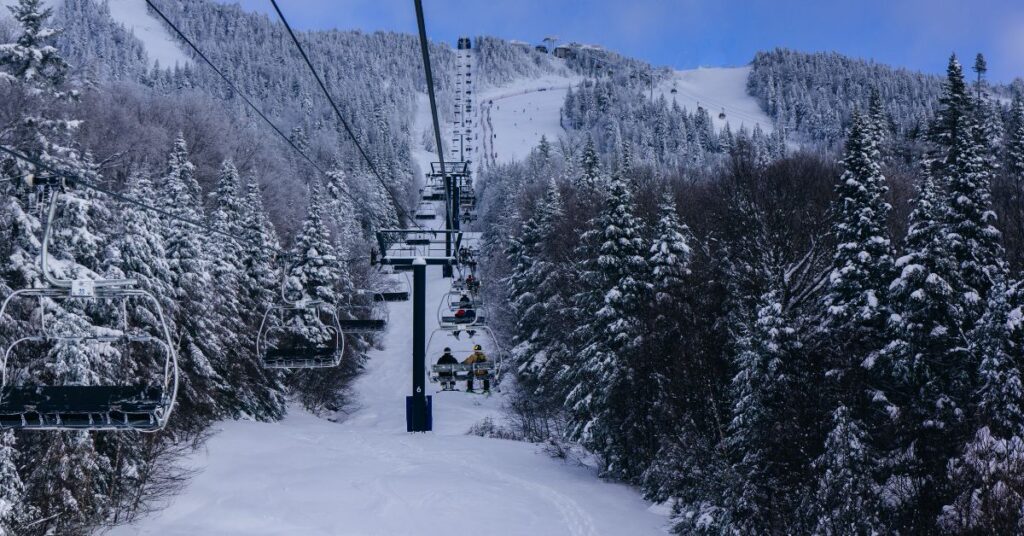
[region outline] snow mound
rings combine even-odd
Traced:
[[[670,104],[673,99],[681,106],[692,112],[699,105],[708,109],[716,129],[721,129],[727,122],[734,132],[744,125],[750,131],[758,124],[765,133],[771,132],[773,123],[771,119],[761,108],[757,100],[747,93],[747,81],[751,66],[726,68],[701,68],[675,71],[669,79],[654,87],[654,98],[663,94]],[[725,112],[725,118],[720,118],[719,114]]]
[[[172,68],[176,65],[185,66],[191,62],[168,30],[155,14],[150,13],[144,0],[109,0],[108,6],[113,19],[127,28],[137,38],[143,43],[150,61],[159,63],[162,68]]]

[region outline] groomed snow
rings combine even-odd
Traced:
[[[721,129],[727,122],[734,132],[744,125],[750,131],[758,124],[765,133],[772,132],[772,121],[762,109],[756,99],[747,93],[747,81],[751,66],[721,68],[701,68],[675,71],[669,80],[662,82],[654,88],[654,99],[663,94],[670,104],[674,100],[681,106],[692,112],[700,105],[708,109],[716,129]],[[725,119],[720,119],[719,114],[724,111],[726,115]],[[670,91],[676,88],[676,94]]]
[[[544,76],[540,78],[518,81],[506,86],[488,89],[481,94],[481,123],[485,144],[484,151],[490,163],[506,163],[524,158],[539,142],[542,136],[554,143],[564,132],[560,122],[560,112],[568,88],[579,83],[581,77]]]
[[[172,68],[176,65],[183,66],[189,64],[190,60],[172,36],[170,32],[155,15],[149,13],[145,0],[109,0],[108,4],[111,15],[118,22],[125,26],[137,38],[144,44],[150,62],[158,62],[162,68]]]
[[[390,324],[381,349],[370,353],[365,373],[355,382],[356,407],[338,423],[318,418],[294,406],[285,419],[278,423],[220,422],[218,433],[189,462],[201,471],[169,507],[149,518],[111,531],[112,536],[214,534],[221,536],[449,535],[455,533],[538,536],[665,535],[666,516],[659,508],[651,508],[631,487],[601,481],[591,468],[551,458],[534,444],[466,435],[468,429],[488,416],[501,423],[504,392],[485,397],[461,392],[437,393],[437,386],[428,383],[428,393],[433,395],[434,432],[422,434],[405,433],[405,397],[411,391],[411,302],[390,303]],[[483,335],[459,341],[439,332],[428,347],[428,361],[436,360],[445,345],[461,357],[478,341],[492,357],[496,347]],[[436,308],[449,287],[438,266],[428,268],[427,319],[428,334],[437,324]],[[412,132],[422,132],[429,120],[423,97]],[[418,148],[413,154],[421,169],[427,170],[434,155]]]

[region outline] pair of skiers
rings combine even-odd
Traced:
[[[490,393],[490,382],[487,370],[476,370],[471,372],[467,379],[467,392],[474,393],[474,382],[477,377],[481,377],[483,384],[483,393]],[[451,391],[455,390],[456,377],[453,370],[439,372],[438,376],[443,390],[447,391]],[[481,346],[478,344],[473,347],[474,352],[462,363],[468,365],[488,363],[488,359]],[[443,354],[436,363],[439,365],[455,365],[459,363],[457,359],[451,354],[451,349],[446,347]]]

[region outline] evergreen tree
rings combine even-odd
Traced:
[[[1011,109],[1011,120],[1008,124],[1011,128],[1007,135],[1007,170],[1018,185],[1024,182],[1024,96],[1017,92],[1014,97]]]
[[[180,220],[165,217],[162,226],[165,250],[171,274],[176,306],[173,315],[176,331],[177,349],[182,378],[178,401],[182,408],[176,420],[187,430],[202,425],[219,414],[218,402],[215,393],[229,391],[214,367],[213,360],[224,356],[217,330],[216,302],[210,299],[213,287],[209,257],[210,243],[203,231]],[[179,133],[168,159],[167,170],[157,185],[157,198],[172,215],[194,221],[204,220],[195,165],[190,161],[186,141]]]
[[[938,518],[938,524],[944,533],[969,535],[1018,534],[1024,527],[1024,442],[1018,434],[1008,438],[1002,438],[995,435],[986,427],[982,427],[960,457],[949,462],[949,477],[952,487],[960,492],[949,505],[945,506]]]
[[[628,479],[638,478],[641,471],[634,453],[656,451],[656,431],[651,429],[647,403],[629,394],[645,391],[644,379],[637,374],[637,368],[645,357],[641,351],[647,339],[641,313],[650,300],[650,285],[641,278],[648,271],[645,255],[647,249],[641,236],[640,221],[635,217],[630,187],[620,175],[614,175],[604,209],[591,223],[583,238],[584,243],[596,246],[596,256],[587,257],[583,283],[587,290],[576,297],[578,308],[593,319],[578,328],[581,339],[586,340],[581,351],[566,404],[570,414],[569,435],[603,456],[605,473]]]
[[[23,83],[37,92],[49,91],[62,84],[68,70],[68,66],[55,47],[51,43],[59,32],[55,29],[46,26],[46,22],[52,14],[52,8],[43,8],[43,0],[19,0],[17,4],[9,7],[13,17],[21,25],[22,33],[15,43],[0,44],[0,80]]]
[[[970,393],[971,362],[960,330],[964,315],[961,301],[956,295],[959,273],[949,254],[949,234],[945,225],[941,193],[934,179],[926,172],[911,219],[905,246],[908,252],[895,263],[900,274],[890,286],[890,299],[894,314],[889,323],[888,343],[882,352],[882,370],[890,387],[875,397],[893,419],[878,435],[892,467],[885,492],[895,506],[894,517],[886,520],[890,525],[925,532],[933,529],[935,517],[946,499],[945,464],[953,456],[964,432],[964,414]]]
[[[893,269],[887,223],[890,206],[885,200],[888,188],[879,164],[877,123],[855,112],[844,159],[845,170],[836,185],[837,199],[832,208],[834,219],[832,230],[837,246],[824,298],[825,314],[821,336],[827,340],[822,345],[827,353],[827,377],[835,388],[833,397],[823,397],[834,405],[831,430],[825,441],[824,451],[816,463],[819,482],[810,518],[819,520],[815,531],[820,534],[872,534],[880,525],[877,487],[872,480],[878,468],[868,422],[872,421],[871,390],[879,383],[873,364],[876,352],[884,343],[886,322],[889,317],[885,294]],[[865,514],[859,518],[855,514],[859,509]]]
[[[892,273],[891,246],[887,224],[890,207],[886,200],[888,187],[880,169],[876,126],[860,115],[856,113],[846,147],[844,162],[845,170],[836,187],[837,201],[832,210],[835,219],[832,230],[837,246],[824,300],[827,311],[826,322],[829,327],[836,330],[872,331],[871,339],[863,341],[864,333],[848,333],[848,337],[861,337],[855,358],[863,359],[877,339],[886,317],[883,292]]]
[[[290,299],[298,299],[308,301],[320,301],[330,308],[337,307],[339,294],[338,289],[341,273],[331,238],[322,216],[324,202],[318,187],[315,183],[310,193],[310,200],[306,218],[290,252],[285,287]],[[290,319],[286,327],[288,331],[313,344],[322,344],[332,340],[332,335],[316,310],[309,310]]]
[[[600,162],[593,139],[589,135],[580,158],[580,167],[582,174],[580,179],[581,184],[591,187],[599,185],[601,172],[600,167]]]
[[[18,527],[25,519],[25,504],[23,503],[24,487],[18,472],[18,465],[19,454],[16,449],[14,433],[9,430],[0,433],[0,536],[14,536]]]
[[[279,418],[284,414],[284,401],[275,383],[257,360],[254,342],[249,338],[243,338],[244,334],[258,331],[259,319],[252,309],[247,309],[244,297],[246,286],[245,245],[224,235],[245,237],[245,201],[241,194],[241,178],[231,160],[222,163],[216,190],[213,194],[214,208],[211,217],[211,226],[222,233],[211,237],[216,253],[212,267],[212,277],[219,292],[215,302],[219,342],[225,353],[218,361],[218,371],[230,391],[223,394],[225,408],[232,416],[247,415],[258,419]]]
[[[820,475],[817,492],[814,497],[815,507],[812,519],[816,519],[814,534],[824,536],[836,536],[857,535],[870,536],[887,532],[881,520],[881,508],[878,485],[872,480],[877,467],[867,433],[858,420],[852,418],[848,408],[841,406],[834,411],[832,421],[833,427],[826,440],[824,454],[815,462]]]
[[[739,480],[730,488],[724,502],[731,521],[730,530],[741,534],[767,534],[785,532],[792,524],[803,489],[799,489],[799,477],[806,472],[800,463],[808,463],[798,454],[804,433],[796,416],[799,409],[793,399],[794,389],[801,384],[799,354],[802,345],[788,318],[778,292],[773,290],[761,297],[755,321],[740,334],[735,359],[736,373],[732,380],[733,402],[732,415],[724,445],[734,458],[733,467]]]

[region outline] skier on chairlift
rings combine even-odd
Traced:
[[[453,369],[446,371],[440,371],[438,375],[443,391],[455,391],[455,374]],[[457,365],[458,361],[452,354],[450,348],[446,347],[443,354],[437,361],[437,365]]]
[[[474,376],[479,377],[483,377],[483,393],[490,393],[490,383],[487,370],[476,370],[467,378],[467,392],[474,393]],[[473,346],[474,352],[462,363],[470,365],[488,363],[487,355],[483,353],[481,345],[478,344]]]
[[[469,274],[466,278],[466,286],[469,291],[475,293],[479,291],[480,285],[479,281],[473,274]]]

